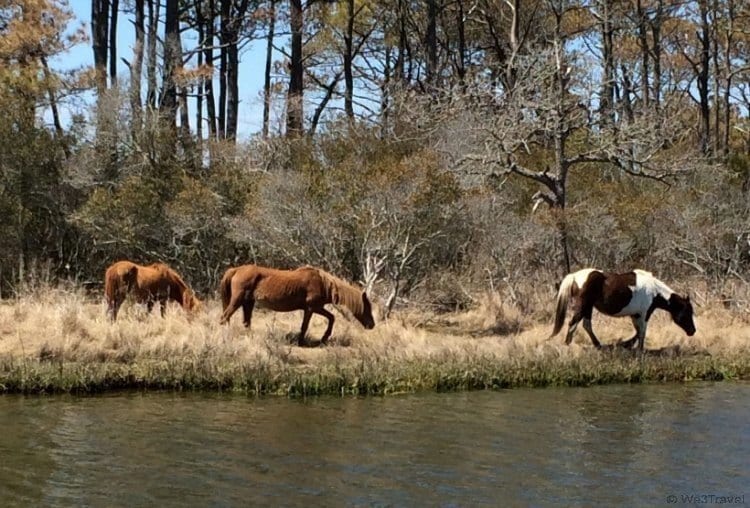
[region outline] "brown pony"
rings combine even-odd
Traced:
[[[253,309],[256,303],[261,307],[281,312],[303,310],[304,314],[297,345],[302,346],[312,313],[327,317],[328,325],[321,339],[321,344],[326,344],[331,334],[334,322],[334,315],[323,307],[327,304],[342,305],[348,308],[359,322],[367,329],[372,329],[375,325],[371,304],[365,292],[321,269],[309,266],[300,267],[294,270],[281,270],[253,265],[246,265],[228,269],[222,278],[219,290],[223,303],[223,312],[220,323],[227,323],[235,311],[242,305],[244,326],[250,328]]]
[[[147,266],[142,266],[129,261],[118,261],[111,265],[105,272],[105,295],[108,307],[108,313],[112,321],[116,320],[119,309],[128,293],[132,293],[138,303],[146,303],[150,313],[155,302],[159,301],[162,318],[164,316],[166,304],[168,300],[176,301],[187,311],[197,310],[201,305],[200,301],[175,270],[165,264],[157,262]]]

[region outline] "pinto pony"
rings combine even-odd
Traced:
[[[328,325],[321,339],[321,344],[326,344],[331,334],[334,322],[334,315],[323,307],[327,304],[342,305],[348,308],[359,322],[367,329],[372,329],[375,323],[372,313],[372,307],[367,295],[364,291],[321,269],[309,266],[305,266],[292,270],[281,270],[248,264],[238,267],[229,268],[222,277],[219,289],[223,304],[223,311],[220,321],[223,324],[228,322],[235,311],[241,306],[243,310],[243,322],[245,327],[250,328],[253,309],[256,304],[260,307],[282,312],[304,310],[301,328],[298,338],[298,345],[302,346],[312,314],[318,314],[328,319]]]
[[[197,310],[201,305],[200,301],[175,270],[162,263],[156,263],[146,266],[142,266],[129,261],[118,261],[108,267],[105,273],[105,296],[108,307],[108,314],[112,321],[116,320],[118,312],[128,293],[132,293],[138,303],[146,303],[150,313],[155,302],[159,301],[162,318],[164,316],[166,304],[168,300],[176,301],[187,311]]]
[[[593,308],[609,316],[630,316],[636,331],[636,335],[622,345],[632,346],[637,339],[639,349],[643,351],[648,320],[655,309],[659,308],[669,312],[673,321],[685,331],[688,336],[693,336],[696,330],[693,320],[693,310],[689,296],[680,296],[649,272],[637,269],[626,273],[606,273],[596,269],[589,268],[570,273],[562,279],[557,296],[554,328],[550,338],[556,335],[561,329],[565,319],[568,302],[572,299],[573,316],[569,323],[565,343],[570,344],[578,323],[583,319],[583,326],[597,349],[602,345],[594,334],[591,323]]]

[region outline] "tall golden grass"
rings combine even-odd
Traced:
[[[562,335],[551,339],[553,296],[548,305],[525,314],[496,295],[483,295],[467,313],[437,314],[412,308],[397,312],[370,332],[338,311],[330,347],[298,348],[295,339],[301,320],[301,312],[283,313],[255,310],[251,331],[243,329],[239,315],[227,326],[219,326],[220,304],[209,299],[203,312],[190,318],[177,306],[168,307],[166,319],[126,301],[117,323],[108,322],[104,303],[75,290],[38,289],[18,298],[0,302],[0,391],[34,393],[66,391],[89,392],[116,389],[203,389],[295,395],[334,393],[378,394],[422,390],[447,390],[522,386],[581,385],[614,382],[669,381],[750,377],[750,330],[747,313],[728,310],[718,304],[699,307],[696,318],[697,334],[690,339],[662,312],[654,313],[648,330],[645,356],[618,350],[594,351],[586,334],[579,331],[572,346],[564,346]],[[631,320],[605,317],[595,313],[594,328],[604,344],[632,336]],[[323,334],[325,320],[314,316],[308,336],[313,343]]]

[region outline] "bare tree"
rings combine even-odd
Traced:
[[[554,31],[550,41],[551,49],[518,60],[518,78],[513,89],[499,95],[495,89],[484,86],[472,92],[474,99],[460,103],[463,114],[456,114],[455,102],[450,111],[454,122],[461,122],[463,136],[444,140],[446,152],[460,154],[455,161],[457,171],[466,174],[514,174],[536,182],[542,188],[534,194],[535,208],[540,202],[548,205],[555,219],[562,267],[570,272],[572,256],[570,250],[566,215],[568,180],[573,167],[612,167],[631,175],[665,181],[680,168],[676,160],[658,157],[665,148],[690,132],[679,114],[679,107],[665,108],[661,116],[653,113],[622,123],[617,132],[595,128],[584,96],[590,95],[591,72],[578,61],[575,51],[566,50],[563,19],[567,11],[561,2],[551,1],[550,7],[555,16]],[[575,134],[586,132],[586,143],[575,142]],[[484,101],[476,101],[477,96],[484,96]]]

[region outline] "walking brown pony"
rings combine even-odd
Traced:
[[[693,309],[689,296],[680,296],[649,272],[637,269],[624,273],[608,273],[592,268],[587,268],[566,275],[561,282],[556,301],[555,323],[551,337],[556,335],[561,329],[564,323],[568,302],[572,299],[573,316],[569,323],[565,343],[570,344],[579,322],[583,319],[583,326],[596,349],[602,347],[592,328],[591,321],[594,308],[607,315],[614,316],[630,316],[636,332],[635,336],[620,345],[630,347],[637,342],[638,349],[643,350],[648,321],[655,309],[663,309],[670,313],[672,320],[690,336],[694,335],[696,330],[693,320]]]
[[[118,312],[128,293],[132,293],[137,303],[146,303],[149,313],[153,309],[154,303],[159,301],[162,318],[164,316],[167,300],[178,302],[187,312],[197,310],[202,304],[193,291],[187,285],[176,271],[165,264],[157,262],[147,266],[143,266],[129,261],[124,260],[113,263],[105,272],[105,296],[108,307],[108,314],[112,321],[116,320]]]
[[[249,264],[238,267],[229,268],[222,277],[219,290],[223,303],[223,311],[220,322],[227,323],[235,311],[242,305],[244,326],[250,328],[253,309],[256,304],[260,307],[282,312],[300,310],[304,311],[301,329],[298,338],[298,345],[302,346],[312,314],[318,314],[328,319],[328,325],[321,339],[321,344],[326,344],[331,334],[334,322],[334,315],[323,307],[327,304],[342,305],[348,308],[359,322],[367,329],[372,329],[375,324],[372,312],[372,307],[366,292],[321,269],[310,266],[306,266],[291,270],[281,270]]]

